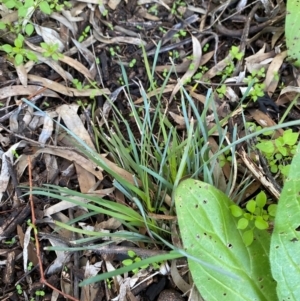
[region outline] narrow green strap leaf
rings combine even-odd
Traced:
[[[231,212],[230,207],[235,204],[223,193],[214,187],[206,183],[195,180],[189,179],[181,182],[175,192],[175,203],[181,235],[185,250],[190,254],[212,265],[221,267],[224,270],[231,274],[237,275],[239,279],[232,278],[216,271],[206,266],[202,265],[188,258],[189,267],[193,277],[194,282],[203,298],[207,301],[221,301],[219,300],[241,301],[246,300],[273,301],[277,301],[275,283],[271,275],[268,255],[270,242],[270,234],[266,231],[254,231],[254,242],[247,248],[243,240],[243,231],[237,229],[238,218],[234,217]]]
[[[270,253],[271,267],[273,276],[277,282],[277,293],[280,300],[299,300],[300,296],[300,283],[299,279],[300,273],[300,192],[300,144],[298,144],[297,151],[293,159],[290,169],[289,175],[285,182],[285,184],[281,194],[276,213],[274,230],[272,235]]]

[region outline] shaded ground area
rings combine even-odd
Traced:
[[[92,151],[96,151],[113,172],[138,186],[139,177],[133,177],[134,171],[125,168],[126,154],[133,150],[132,141],[142,141],[147,133],[136,120],[135,110],[143,119],[156,117],[155,107],[161,105],[161,118],[176,129],[176,133],[181,141],[186,137],[186,121],[196,117],[191,109],[187,117],[183,114],[182,87],[187,91],[208,129],[216,125],[227,129],[227,142],[247,135],[246,122],[262,127],[275,125],[284,117],[284,121],[300,119],[297,106],[289,106],[297,91],[290,86],[298,86],[298,72],[286,59],[284,31],[285,3],[247,3],[230,0],[220,4],[216,1],[129,1],[75,2],[70,6],[64,3],[59,11],[56,2],[51,2],[51,14],[46,14],[48,5],[38,7],[26,18],[18,16],[16,8],[2,13],[0,76],[0,97],[2,105],[0,109],[2,161],[0,181],[0,268],[0,300],[47,300],[51,298],[64,299],[53,287],[77,300],[187,300],[192,284],[188,276],[188,268],[185,260],[172,261],[158,269],[153,266],[91,285],[84,289],[77,287],[81,281],[91,276],[121,267],[124,259],[133,261],[164,253],[169,247],[158,243],[146,227],[139,224],[133,226],[143,238],[139,241],[125,238],[113,240],[113,233],[132,230],[104,210],[94,213],[93,209],[62,201],[69,189],[86,195],[72,195],[78,201],[109,207],[96,200],[101,198],[140,212],[139,204],[129,197],[126,191],[115,185],[116,178],[90,160],[76,138],[80,138]],[[253,147],[258,142],[253,139],[237,145],[237,170],[233,171],[233,160],[227,153],[221,160],[222,182],[225,187],[234,171],[231,193],[244,204],[263,187],[272,201],[278,200],[285,173],[284,168],[278,170]],[[175,214],[170,208],[172,195],[166,192],[161,203],[152,211],[146,206],[145,212],[170,232],[162,237],[171,243],[180,246],[176,231]],[[45,184],[53,184],[66,189],[47,188],[29,200],[28,187],[41,187]],[[118,149],[118,144],[110,145],[113,135],[126,139],[128,148]],[[65,247],[82,246],[80,250],[55,251],[43,250],[46,246]],[[82,230],[76,233],[70,229],[56,228],[55,220],[67,225],[71,219],[70,225]],[[162,125],[157,118],[151,130],[155,137],[160,137]],[[210,149],[214,152],[221,146],[215,133],[210,140]],[[84,231],[102,232],[102,236],[88,240],[89,236]],[[40,266],[43,266],[45,278],[52,288],[41,282]],[[207,99],[212,99],[217,116],[207,104]],[[21,19],[25,33],[31,29],[25,25],[34,24],[31,36],[24,34]],[[243,182],[247,176],[252,182],[244,189]],[[95,250],[90,245],[109,243]],[[147,151],[149,162],[157,155]],[[275,132],[275,138],[283,134],[283,129]],[[156,186],[151,182],[149,190],[156,190]],[[157,145],[165,142],[158,138]],[[219,122],[229,116],[225,123]],[[145,107],[150,113],[145,115]],[[287,156],[285,163],[291,159]]]

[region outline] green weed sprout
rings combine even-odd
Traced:
[[[224,84],[222,84],[220,88],[216,89],[217,92],[219,97],[222,98],[223,98],[226,92],[226,85]]]
[[[265,84],[261,83],[263,84],[256,83],[256,85],[255,83],[252,89],[249,93],[250,98],[254,101],[257,101],[258,97],[260,97],[264,96],[264,94]]]
[[[275,139],[260,139],[260,142],[256,144],[256,148],[260,150],[265,157],[270,167],[271,173],[276,173],[280,171],[284,178],[287,177],[289,171],[290,165],[289,163],[293,157],[296,151],[298,138],[299,138],[299,133],[295,133],[290,129],[284,131],[283,135]],[[268,133],[270,136],[274,133]]]
[[[239,48],[236,46],[232,46],[230,50],[229,51],[230,54],[232,59],[227,61],[227,64],[223,71],[222,71],[217,74],[222,76],[222,81],[224,81],[224,80],[232,75],[235,69],[235,64],[234,66],[233,60],[235,59],[239,62],[242,58],[244,54],[243,52],[239,52]]]
[[[16,287],[17,291],[18,294],[21,295],[23,291],[21,285],[18,284]]]
[[[14,42],[14,47],[8,44],[4,44],[4,45],[0,47],[1,50],[5,51],[8,55],[14,62],[17,66],[21,65],[27,60],[37,61],[37,58],[35,54],[27,49],[26,50],[23,46],[24,42],[24,36],[20,34],[18,34],[18,35]]]
[[[41,297],[45,296],[45,292],[42,290],[37,290],[35,293],[36,296],[41,296]]]
[[[42,53],[44,57],[50,57],[54,60],[57,61],[58,59],[63,57],[63,55],[62,54],[58,52],[59,45],[58,43],[52,44],[44,43],[44,42],[40,44],[41,46],[45,51]]]
[[[129,266],[133,264],[133,263],[140,262],[141,260],[141,258],[137,256],[135,252],[130,250],[128,252],[128,256],[131,258],[123,260],[122,262],[124,266]],[[138,273],[139,269],[134,269],[131,271],[135,274]],[[148,265],[141,266],[141,269],[145,269],[150,265],[146,264]]]
[[[242,58],[244,54],[243,52],[239,52],[239,47],[235,46],[232,46],[229,52],[232,58],[238,60],[239,62]]]
[[[90,26],[87,26],[81,34],[78,40],[80,42],[81,42],[85,39],[86,39],[90,30]]]
[[[208,68],[205,66],[201,66],[197,69],[199,69],[199,73],[198,71],[193,77],[193,80],[200,80],[206,71],[208,71]]]
[[[256,197],[256,198],[251,200],[247,202],[246,206],[246,210],[244,210],[240,207],[236,205],[231,205],[230,208],[232,215],[239,218],[237,226],[237,229],[244,230],[243,236],[243,240],[246,246],[248,246],[252,244],[254,237],[254,232],[255,228],[261,230],[265,230],[269,228],[271,223],[274,219],[276,212],[277,205],[273,204],[269,205],[265,211],[264,207],[266,206],[267,198],[265,193],[262,190]]]
[[[32,267],[33,267],[33,263],[31,262],[29,262],[27,268],[28,271],[31,271]]]
[[[132,68],[133,68],[136,63],[136,59],[132,59],[130,63],[129,62],[129,67]]]
[[[3,242],[4,244],[8,245],[12,245],[16,242],[16,238],[14,236],[11,240],[7,240]]]
[[[206,43],[203,47],[203,52],[207,52],[209,48],[209,43]]]

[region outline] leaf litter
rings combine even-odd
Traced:
[[[80,281],[104,272],[116,270],[128,256],[127,251],[116,255],[95,253],[88,242],[89,236],[84,231],[102,232],[103,236],[93,239],[111,247],[122,246],[127,250],[139,248],[147,253],[147,248],[154,248],[159,256],[162,249],[146,227],[141,226],[145,213],[160,221],[176,219],[170,207],[173,203],[169,192],[160,191],[161,204],[156,212],[145,212],[121,185],[116,185],[121,179],[137,188],[145,184],[133,169],[129,171],[124,163],[128,149],[119,149],[119,162],[99,137],[104,134],[108,141],[113,136],[122,135],[137,144],[144,138],[141,127],[133,113],[131,101],[138,110],[149,106],[153,113],[160,94],[167,119],[177,131],[178,137],[186,137],[186,121],[194,118],[190,108],[185,116],[181,103],[182,87],[191,95],[199,112],[208,111],[205,117],[207,128],[220,127],[210,139],[210,158],[217,154],[221,130],[220,119],[233,116],[222,124],[235,125],[240,138],[246,135],[243,119],[259,124],[262,128],[278,124],[280,115],[299,92],[297,70],[286,61],[287,53],[283,46],[283,23],[284,5],[277,5],[275,10],[266,0],[251,20],[245,21],[253,6],[229,1],[211,6],[205,2],[196,5],[191,1],[158,1],[100,1],[88,1],[75,2],[73,7],[67,6],[48,15],[41,10],[31,11],[23,27],[32,22],[34,26],[34,37],[26,37],[24,48],[36,55],[37,61],[25,60],[18,66],[9,53],[2,52],[0,98],[4,108],[0,108],[2,161],[0,180],[1,204],[0,229],[2,262],[8,264],[13,272],[16,268],[23,273],[7,273],[12,276],[0,280],[5,282],[0,291],[3,296],[20,300],[34,296],[40,289],[55,300],[62,299],[58,292],[72,296],[75,300],[156,300],[170,284],[163,273],[157,273],[153,266],[100,282],[95,286],[89,285],[80,290],[77,285]],[[130,216],[132,210],[137,212],[139,240],[117,234],[132,230],[132,225],[122,223],[114,217],[109,224],[108,216],[103,213],[96,214],[85,205],[96,201],[77,198],[78,204],[62,200],[66,192],[54,191],[46,185],[54,197],[35,196],[34,209],[38,221],[36,225],[42,244],[68,248],[84,246],[77,253],[68,251],[43,252],[42,263],[50,282],[58,291],[49,288],[39,281],[38,257],[32,250],[37,247],[30,237],[34,228],[29,222],[28,197],[25,204],[16,195],[17,187],[29,187],[28,167],[32,169],[33,186],[42,188],[44,184],[54,184],[92,196],[104,198],[116,204],[112,211],[124,210]],[[274,198],[278,198],[278,192],[249,155],[242,149],[236,160],[214,168],[213,175],[221,190],[226,191],[226,183],[230,178],[231,168],[236,168],[237,194],[244,201],[264,186]],[[256,102],[247,102],[247,108],[241,109],[240,99],[250,91],[244,78],[264,68],[264,76],[260,78],[271,101],[279,106],[279,111],[268,105],[263,112]],[[171,275],[177,289],[186,299],[193,284],[186,276],[187,264],[177,260],[172,262]],[[81,139],[92,150],[99,153],[103,167],[92,161],[66,129]],[[1,33],[1,44],[14,45],[15,35],[8,25]],[[34,41],[40,40],[49,45],[57,44],[57,59],[44,55],[47,51]],[[16,24],[19,20],[15,10],[8,14],[2,5],[2,22]],[[81,229],[77,233],[55,226],[56,221],[67,224],[71,221]],[[239,191],[245,169],[252,182],[243,192]],[[296,105],[289,109],[288,119],[299,119],[299,109]],[[151,193],[161,188],[153,177],[147,185]],[[238,61],[231,52],[232,47],[238,47],[244,57]],[[25,97],[41,110],[41,113],[21,101]],[[206,108],[208,92],[213,97],[214,105]],[[228,141],[236,140],[232,129],[226,133]],[[132,129],[133,137],[128,136],[124,119]],[[20,283],[23,291],[18,295],[14,282]],[[158,135],[162,124],[155,124],[154,136]],[[115,178],[107,174],[107,168],[120,177]],[[172,224],[161,222],[161,227],[169,228]],[[28,268],[30,261],[35,265],[32,273]],[[225,85],[224,93],[217,92],[221,85]],[[129,85],[124,81],[125,70]],[[18,242],[7,243],[16,237]],[[137,81],[144,89],[137,89]],[[151,84],[149,73],[155,79]],[[13,165],[10,170],[7,157]],[[142,119],[146,113],[140,110]],[[147,71],[147,62],[152,67]],[[194,288],[190,296],[196,295]],[[145,96],[149,104],[144,103]]]

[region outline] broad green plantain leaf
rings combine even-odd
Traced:
[[[287,3],[287,12],[285,26],[286,46],[287,44],[288,57],[292,59],[294,62],[295,66],[299,67],[300,65],[300,38],[299,40],[300,24],[299,20],[300,18],[300,2],[297,0],[288,0]]]
[[[300,296],[300,241],[300,234],[299,232],[300,220],[300,145],[299,143],[296,154],[295,154],[290,168],[289,175],[285,182],[276,211],[275,224],[272,236],[271,243],[270,252],[271,268],[273,276],[277,282],[277,293],[280,300],[299,300]]]
[[[197,180],[189,179],[181,182],[175,192],[175,201],[180,231],[184,247],[189,254],[213,265],[221,268],[232,275],[236,275],[239,279],[234,278],[204,266],[188,258],[189,266],[194,282],[205,301],[218,301],[222,300],[239,301],[249,300],[265,301],[277,301],[276,295],[275,282],[272,278],[268,258],[270,242],[270,234],[266,231],[261,231],[257,230],[254,232],[255,240],[249,247],[246,247],[242,239],[243,231],[237,229],[237,221],[239,220],[232,215],[230,208],[234,203],[223,193],[214,187],[206,183]]]

